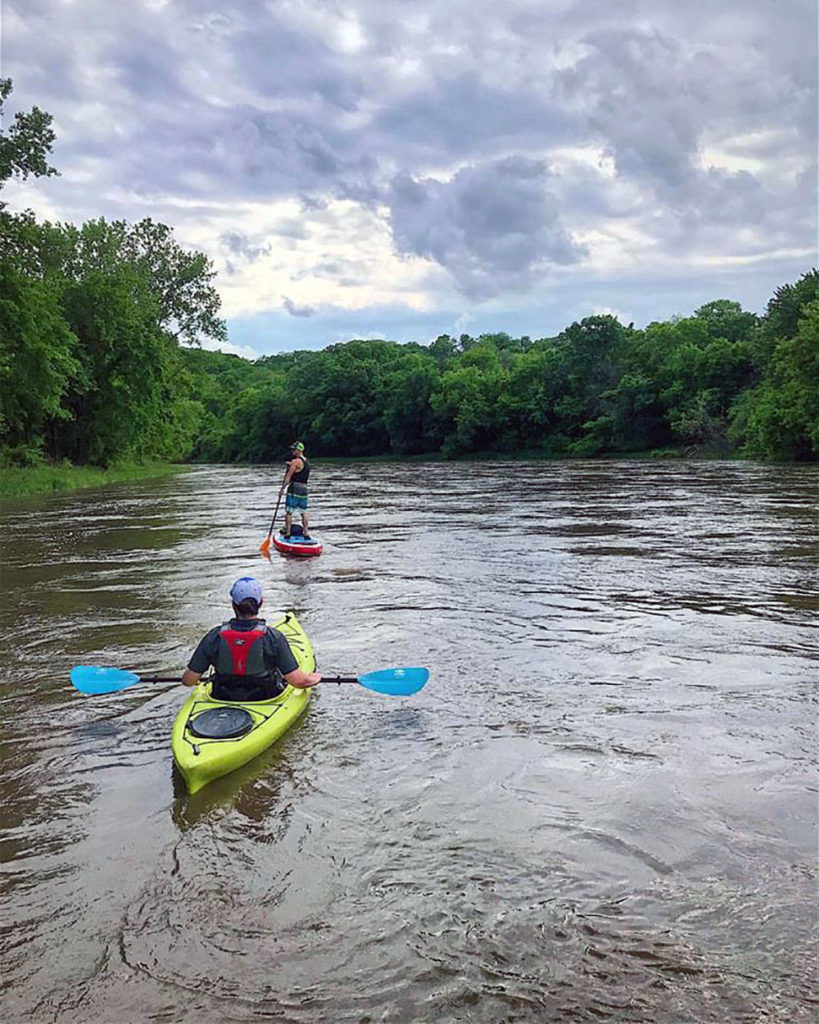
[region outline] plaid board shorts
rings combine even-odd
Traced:
[[[292,512],[296,511],[300,512],[307,511],[308,507],[308,494],[300,495],[293,494],[288,492],[285,498],[285,509]]]

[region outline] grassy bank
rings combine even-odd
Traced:
[[[39,494],[69,491],[101,486],[122,481],[151,478],[186,471],[187,467],[180,464],[152,463],[142,465],[129,464],[102,469],[93,467],[55,466],[46,465],[28,468],[0,468],[0,500]]]

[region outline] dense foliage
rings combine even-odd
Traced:
[[[212,284],[213,270],[203,254],[186,252],[174,242],[170,228],[146,219],[135,225],[97,220],[82,225],[38,223],[30,212],[14,216],[0,203],[0,464],[24,466],[48,461],[105,466],[125,460],[181,459],[190,454],[202,415],[202,405],[191,398],[195,386],[185,367],[178,341],[195,342],[205,335],[220,341],[226,337],[225,324],[218,318],[219,298]],[[0,133],[0,188],[11,178],[55,174],[47,159],[54,139],[50,116],[36,109],[17,114],[9,131]],[[0,111],[11,90],[10,80],[0,80]]]
[[[819,456],[819,274],[815,270],[778,290],[761,318],[726,299],[709,302],[690,316],[636,330],[607,315],[589,317],[553,337],[534,340],[499,334],[454,339],[444,334],[429,346],[378,341],[354,341],[317,352],[302,351],[263,358],[254,363],[218,353],[188,352],[185,359],[206,412],[192,455],[196,459],[218,461],[263,461],[277,459],[289,437],[305,437],[313,451],[326,455],[434,454],[452,457],[487,451],[584,456],[664,450],[725,455],[735,451],[766,459],[815,459]]]
[[[47,459],[105,466],[126,458],[264,461],[279,460],[284,445],[299,435],[314,455],[345,456],[442,454],[447,458],[488,451],[577,456],[670,450],[792,460],[819,459],[819,274],[814,270],[777,290],[761,318],[726,298],[707,303],[687,317],[634,329],[607,315],[589,317],[554,336],[535,340],[499,334],[439,338],[429,345],[357,340],[325,348],[264,357],[254,362],[193,347],[203,337],[226,339],[211,267],[204,255],[181,250],[168,227],[147,219],[135,225],[97,220],[80,226],[37,223],[32,214],[10,215],[0,203],[0,463],[23,466]],[[54,173],[47,160],[53,140],[50,117],[35,108],[0,135],[0,186],[11,177]],[[12,85],[0,79],[0,112]]]

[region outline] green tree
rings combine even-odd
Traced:
[[[0,201],[0,448],[6,460],[24,462],[42,459],[48,418],[60,416],[60,401],[76,364],[72,356],[75,339],[62,319],[53,290],[42,283],[27,277],[14,257],[17,246],[8,243],[10,239],[30,237],[36,230],[33,214],[10,215]],[[51,116],[34,106],[29,112],[16,112],[11,128],[0,130],[0,189],[9,179],[48,176],[58,173],[47,161],[55,139]],[[5,115],[5,105],[13,89],[12,79],[2,78],[0,82],[0,119]]]
[[[430,353],[441,368],[445,368],[454,358],[458,351],[458,343],[447,334],[444,334],[437,337],[431,344],[429,348]]]
[[[432,359],[419,353],[409,353],[386,379],[384,390],[384,420],[389,437],[391,451],[400,455],[418,454],[438,450],[441,440],[436,419],[431,407],[430,400],[439,378],[439,371]]]
[[[110,273],[125,263],[130,265],[154,296],[156,325],[178,341],[196,345],[202,336],[221,341],[227,340],[226,325],[218,315],[221,300],[213,285],[215,274],[212,264],[203,253],[184,249],[174,240],[172,228],[147,218],[133,225],[123,221],[109,222],[102,218],[84,223],[80,228],[69,224],[44,224],[39,230],[27,236],[26,243],[37,250],[19,254],[30,267],[43,276],[61,276],[77,283],[91,272]]]
[[[82,281],[67,287],[62,300],[64,317],[78,339],[77,354],[79,366],[62,406],[70,421],[63,425],[55,442],[55,455],[79,463],[105,466],[128,457],[145,457],[157,448],[158,424],[167,421],[168,383],[165,373],[168,357],[168,339],[156,326],[156,306],[141,277],[125,264],[110,273],[90,272]]]
[[[21,462],[37,461],[44,455],[47,425],[66,417],[61,402],[78,367],[74,353],[77,340],[62,317],[52,290],[43,282],[25,277],[6,262],[0,262],[0,448],[5,450],[7,460]]]
[[[493,448],[508,432],[508,425],[499,409],[499,398],[504,382],[502,371],[482,372],[480,365],[472,364],[455,367],[442,375],[430,399],[432,409],[439,421],[444,440],[442,450],[446,457]]]
[[[49,176],[59,173],[48,162],[47,156],[51,151],[56,136],[52,128],[52,117],[35,106],[29,112],[16,112],[12,126],[7,130],[0,130],[0,187],[13,176],[24,180],[29,176]],[[13,90],[13,84],[11,78],[0,78],[0,119],[4,116],[5,103]]]
[[[772,339],[794,338],[798,330],[804,307],[809,303],[819,299],[819,270],[813,269],[806,273],[796,283],[784,285],[776,289],[774,295],[767,305],[765,324],[767,336]]]
[[[559,431],[571,439],[579,454],[591,454],[590,449],[599,450],[600,439],[596,434],[594,442],[590,443],[588,425],[609,414],[608,403],[603,395],[609,395],[619,379],[619,365],[627,331],[615,317],[606,314],[592,316],[572,324],[558,336],[554,343],[562,364],[561,371],[565,381],[563,394],[555,406]]]
[[[745,442],[745,452],[757,457],[782,460],[819,460],[819,301],[812,301],[802,307],[801,316],[797,322],[794,337],[780,339],[776,345],[766,377],[758,387],[746,393],[734,409],[734,434]]]
[[[538,448],[555,455],[564,452],[568,441],[561,431],[558,406],[567,389],[567,377],[565,362],[559,350],[552,341],[545,344],[539,343],[518,358],[510,370],[506,384],[503,404],[511,443],[518,447]]]
[[[758,324],[758,317],[753,313],[744,311],[739,303],[731,300],[719,299],[705,304],[695,311],[693,316],[705,322],[709,336],[713,338],[723,338],[730,342],[747,341]]]

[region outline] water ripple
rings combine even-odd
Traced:
[[[315,471],[315,530],[326,542],[321,560],[259,557],[280,477],[280,467],[197,467],[186,475],[81,494],[53,496],[5,510],[0,556],[6,568],[0,634],[3,649],[0,904],[4,1021],[282,1021],[293,1024],[576,1022],[798,1024],[815,1019],[816,657],[819,547],[817,466],[764,467],[747,464],[622,462],[321,465]],[[293,607],[310,631],[324,672],[357,673],[386,665],[425,664],[433,671],[429,686],[410,699],[383,698],[356,687],[323,687],[296,728],[256,761],[189,798],[170,768],[169,731],[183,692],[174,685],[141,686],[105,697],[82,698],[66,682],[71,665],[90,662],[174,675],[204,631],[224,617],[229,583],[245,572],[261,577],[271,611]]]

